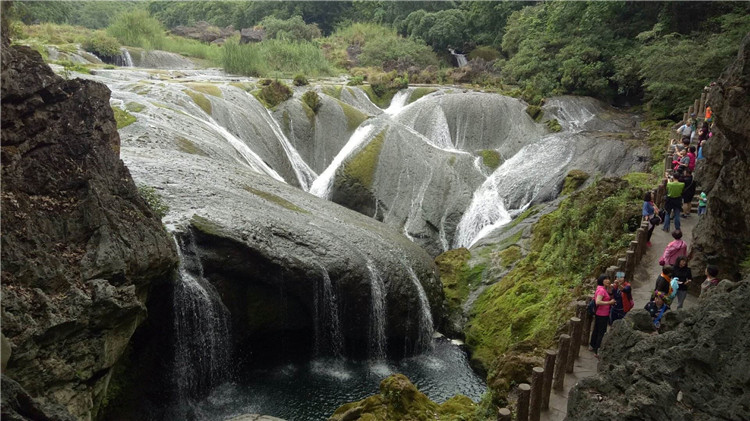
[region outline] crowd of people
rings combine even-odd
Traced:
[[[693,176],[697,162],[703,158],[703,147],[713,135],[711,131],[713,120],[712,109],[708,106],[705,111],[705,118],[700,129],[696,130],[698,123],[695,114],[691,114],[690,119],[676,130],[680,137],[671,141],[672,167],[665,172],[666,190],[664,209],[659,209],[654,202],[654,192],[649,192],[645,195],[642,210],[643,219],[649,222],[649,228],[647,232],[647,246],[651,247],[651,239],[655,226],[661,226],[663,231],[669,232],[673,223],[675,229],[671,232],[672,240],[665,248],[658,262],[661,267],[660,273],[656,280],[649,300],[644,307],[652,319],[654,331],[658,332],[663,323],[665,313],[670,310],[676,298],[677,309],[683,308],[688,295],[689,286],[693,283],[693,275],[689,265],[690,257],[687,244],[683,239],[680,218],[690,218],[692,210],[692,202],[697,190],[697,183]],[[630,283],[626,281],[624,272],[617,272],[614,281],[605,273],[597,279],[597,287],[588,309],[594,320],[589,349],[597,355],[603,338],[608,328],[615,321],[624,317],[626,313],[635,306]],[[701,292],[718,284],[718,268],[709,265],[705,271],[706,280],[701,284]],[[699,218],[706,214],[708,198],[705,192],[699,194],[697,214]]]

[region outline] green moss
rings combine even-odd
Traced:
[[[194,102],[205,112],[209,115],[213,114],[212,113],[212,106],[210,100],[201,93],[186,89],[184,91],[187,95],[191,97]]]
[[[216,97],[223,98],[222,90],[217,86],[212,84],[206,83],[187,83],[186,85],[193,90],[204,94],[211,95]]]
[[[503,250],[498,253],[498,257],[501,259],[501,263],[504,267],[509,268],[522,257],[521,249],[517,246],[512,246]]]
[[[282,207],[286,209],[301,213],[305,213],[309,214],[310,212],[295,205],[287,200],[283,198],[268,192],[263,191],[247,186],[243,186],[243,189],[262,198],[266,200]]]
[[[450,156],[448,160],[448,164],[451,166],[454,166],[456,162],[456,157],[454,156]]]
[[[564,195],[571,193],[577,189],[589,178],[589,174],[583,171],[579,170],[571,170],[566,176],[561,194]]]
[[[140,112],[144,110],[145,109],[145,105],[135,102],[129,102],[125,104],[126,110],[132,112]]]
[[[315,90],[309,90],[303,94],[302,99],[303,104],[307,106],[307,107],[312,113],[312,118],[309,114],[308,116],[312,121],[315,115],[319,111],[322,104],[320,97]]]
[[[228,84],[243,90],[247,92],[249,92],[255,89],[256,88],[255,84],[247,82],[232,82]]]
[[[364,121],[368,119],[368,116],[359,110],[343,102],[339,101],[338,102],[347,120],[347,126],[349,131],[354,131]]]
[[[542,118],[543,116],[543,112],[540,106],[534,105],[529,105],[526,109],[526,113],[535,121],[539,122]]]
[[[478,152],[482,158],[484,166],[492,170],[497,169],[501,163],[501,157],[498,151],[489,149],[485,150]]]
[[[291,132],[291,119],[290,115],[287,110],[284,110],[282,114],[282,127],[284,131],[288,137]]]
[[[390,104],[397,91],[391,90],[387,90],[380,96],[376,94],[371,85],[366,85],[361,88],[367,95],[374,104],[383,109],[387,108]]]
[[[140,195],[148,205],[151,210],[161,219],[167,214],[169,210],[169,206],[164,202],[162,198],[156,190],[156,189],[150,186],[141,184],[137,187]]]
[[[656,185],[658,181],[658,177],[654,174],[634,172],[628,174],[623,177],[632,187],[639,188],[646,190],[652,189]]]
[[[369,144],[350,160],[345,165],[343,169],[344,175],[351,180],[355,180],[365,188],[370,189],[373,183],[378,160],[385,140],[386,130],[383,130],[371,140]]]
[[[186,153],[196,155],[207,157],[210,156],[193,142],[181,136],[177,136],[175,139],[175,142],[179,150]]]
[[[559,132],[563,129],[562,128],[558,120],[556,119],[551,119],[546,122],[546,125],[551,132]]]
[[[422,97],[437,91],[437,88],[425,87],[417,87],[412,92],[407,102],[409,104],[416,101]]]
[[[340,99],[341,96],[342,86],[325,86],[322,88],[322,92],[327,95],[337,99]]]
[[[471,257],[469,250],[465,248],[457,248],[459,249],[450,250],[436,257],[435,262],[437,266],[443,286],[446,302],[451,312],[461,312],[461,307],[471,291],[477,287],[481,281],[485,265],[477,265],[473,267],[469,266],[468,262]]]
[[[267,83],[265,79],[262,84],[264,85],[262,89],[251,92],[266,108],[273,109],[283,102],[292,97],[293,94],[290,88],[277,80],[273,80]]]
[[[670,138],[673,132],[671,128],[675,123],[671,120],[650,120],[640,124],[644,129],[648,130],[648,134],[646,142],[650,149],[651,157],[652,173],[661,176],[664,172],[663,166],[664,157],[670,142]]]
[[[123,128],[137,121],[136,117],[116,106],[111,106],[112,110],[113,110],[118,130]]]

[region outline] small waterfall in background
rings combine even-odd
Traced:
[[[326,269],[321,266],[322,278],[316,288],[314,299],[315,323],[315,347],[314,351],[316,356],[327,355],[338,357],[343,357],[344,346],[338,309],[337,298],[332,285],[330,277]]]
[[[382,360],[386,358],[386,328],[385,287],[384,282],[378,270],[373,262],[367,259],[367,267],[370,274],[371,300],[370,317],[369,332],[368,336],[370,339],[368,354],[369,359]]]
[[[119,56],[115,56],[113,60],[115,65],[122,67],[135,67],[131,56],[126,47],[120,48],[121,53]]]
[[[184,235],[175,235],[179,259],[179,278],[175,287],[173,300],[175,345],[174,376],[179,401],[184,402],[208,392],[212,388],[228,380],[232,351],[230,332],[230,315],[213,286],[203,278],[203,269],[192,236],[189,231]]]
[[[417,340],[415,344],[414,351],[416,353],[423,352],[432,348],[432,336],[434,332],[433,319],[431,313],[430,304],[425,291],[418,277],[412,267],[408,265],[405,265],[408,271],[413,284],[417,292],[419,300],[419,326]]]
[[[458,67],[462,67],[467,65],[467,60],[464,54],[460,54],[456,53],[454,49],[448,48],[449,52],[454,56],[458,65]]]

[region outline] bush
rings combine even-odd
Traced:
[[[267,16],[258,25],[264,28],[268,39],[279,39],[289,41],[310,41],[316,38],[320,38],[322,34],[317,24],[306,24],[301,16],[294,16],[285,20],[279,19],[273,16]]]
[[[83,49],[100,57],[113,57],[121,55],[120,49],[120,45],[117,39],[107,35],[104,31],[95,31],[93,35],[87,38],[82,44]]]
[[[160,219],[164,217],[169,210],[169,206],[165,204],[163,200],[153,187],[145,185],[138,185],[138,191],[140,195],[149,207]]]
[[[262,88],[258,96],[267,106],[272,108],[292,97],[292,92],[290,88],[281,82],[275,80],[268,85]]]
[[[541,107],[534,105],[529,105],[526,109],[526,113],[535,121],[540,121],[543,116],[543,113]]]
[[[303,94],[302,99],[303,103],[307,105],[313,112],[313,113],[317,114],[322,104],[320,97],[315,90],[309,90]]]
[[[348,81],[347,85],[352,86],[357,86],[362,85],[364,80],[364,76],[360,75],[352,77]]]
[[[317,46],[308,42],[291,42],[280,40],[268,40],[258,43],[240,45],[237,39],[230,39],[223,46],[224,51],[222,63],[225,71],[233,73],[258,77],[270,75],[303,74],[310,76],[327,76],[335,74],[335,71]]]
[[[308,80],[307,79],[304,75],[300,74],[299,74],[294,77],[293,84],[296,86],[305,86],[309,84]]]
[[[164,29],[160,22],[154,18],[150,16],[148,12],[144,10],[134,10],[122,14],[115,18],[113,22],[107,29],[107,33],[118,40],[121,44],[129,46],[139,47],[147,49],[161,49],[164,43],[165,37]]]
[[[479,46],[473,50],[469,53],[467,58],[470,60],[480,58],[488,62],[491,62],[501,57],[498,50],[488,46]]]

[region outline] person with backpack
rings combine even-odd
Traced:
[[[689,217],[692,210],[692,201],[696,191],[696,184],[693,176],[692,175],[692,170],[687,169],[685,172],[681,179],[681,180],[685,185],[682,195],[683,207],[682,211],[683,211],[682,217],[685,218]],[[691,149],[695,149],[692,146]]]
[[[643,218],[649,222],[649,228],[647,232],[647,242],[646,244],[649,248],[651,245],[650,240],[655,227],[661,223],[661,219],[658,215],[659,211],[658,207],[654,204],[652,192],[649,191],[645,194],[642,209],[642,214]]]
[[[594,327],[590,342],[591,349],[597,357],[600,346],[608,326],[611,306],[616,302],[611,297],[608,290],[611,285],[609,277],[605,274],[601,274],[597,280],[597,287],[594,296],[594,300],[596,307]]]
[[[644,309],[648,311],[652,318],[654,327],[657,331],[660,327],[665,312],[669,310],[669,305],[667,304],[665,295],[660,291],[654,291],[654,299],[645,305]]]
[[[680,228],[680,214],[682,206],[682,195],[685,185],[685,184],[675,179],[673,175],[669,175],[667,185],[666,184],[667,194],[665,208],[666,213],[665,213],[663,229],[665,232],[669,232],[670,226],[670,214],[673,213],[674,225],[678,231]]]
[[[632,302],[631,287],[629,283],[627,283],[624,277],[624,272],[617,272],[616,279],[613,285],[612,293],[612,297],[615,301],[615,303],[611,308],[609,325],[612,325],[617,320],[624,318],[626,313],[632,308]]]
[[[692,123],[689,119],[688,121],[678,128],[676,132],[680,135],[683,140],[687,138],[689,140],[691,137],[693,129],[692,128]]]
[[[678,229],[672,232],[673,241],[666,246],[662,256],[659,260],[659,265],[664,266],[668,265],[673,266],[679,256],[687,256],[687,243],[681,239],[683,235],[681,230]]]
[[[671,280],[671,277],[673,270],[672,266],[664,266],[661,274],[657,277],[655,285],[654,290],[660,292],[666,296],[669,292]],[[653,295],[652,298],[653,301]]]
[[[678,286],[676,294],[678,302],[677,310],[678,309],[682,308],[688,293],[688,286],[692,281],[692,275],[691,270],[688,266],[688,260],[686,256],[678,256],[675,266],[673,270],[672,276],[678,280]]]

